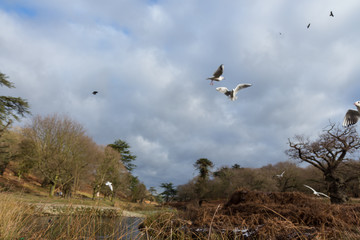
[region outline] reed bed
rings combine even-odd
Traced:
[[[19,201],[11,195],[0,193],[0,239],[10,239],[33,240],[46,239],[57,240],[64,239],[68,240],[91,239],[141,239],[141,233],[137,230],[138,221],[123,223],[121,217],[107,213],[106,217],[99,213],[99,209],[94,208],[78,209],[74,209],[71,205],[63,209],[60,215],[43,215],[42,209],[26,203]]]

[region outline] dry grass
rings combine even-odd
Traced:
[[[0,196],[0,239],[19,239],[22,231],[27,231],[27,223],[29,219],[28,217],[34,212],[29,205],[22,204],[16,199],[10,195],[5,194],[1,193]]]
[[[121,239],[128,235],[132,235],[133,239],[139,239],[137,233],[131,234],[132,230],[137,230],[136,226],[130,227],[129,225],[125,226],[121,225],[121,218],[116,216],[110,217],[105,217],[99,214],[99,210],[94,208],[75,210],[70,206],[64,209],[61,215],[51,216],[41,216],[42,210],[24,202],[20,201],[11,194],[0,193],[0,239],[51,239],[55,240],[66,239],[96,239],[100,236],[107,236],[101,239]]]
[[[148,232],[151,236],[159,236],[155,239],[170,239],[166,236],[172,236],[172,239],[277,239],[360,239],[360,205],[356,203],[337,205],[330,204],[328,200],[319,199],[300,193],[267,193],[247,191],[236,204],[231,204],[227,207],[218,208],[219,203],[225,206],[226,200],[208,202],[199,207],[193,205],[188,203],[176,203],[172,205],[178,209],[178,212],[171,215],[159,214],[155,219],[149,219],[145,222]]]

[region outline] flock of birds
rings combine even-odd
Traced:
[[[353,104],[356,106],[357,110],[349,109],[346,114],[343,121],[342,126],[347,127],[356,124],[360,118],[360,101],[358,101]],[[226,95],[230,100],[235,101],[237,98],[237,93],[242,89],[252,86],[252,84],[244,83],[240,84],[238,84],[234,89],[230,90],[228,88],[224,87],[217,87],[216,90]],[[223,75],[224,69],[224,64],[221,64],[211,77],[207,78],[207,80],[211,80],[210,85],[214,85],[213,81],[219,82],[225,79],[222,75]],[[330,197],[323,193],[319,192],[315,190],[311,187],[307,185],[303,185],[306,187],[312,190],[314,195],[319,196],[323,196],[329,198],[331,198]],[[113,191],[113,187],[111,182],[107,181],[105,185],[109,187],[111,191]],[[285,171],[284,170],[281,174],[277,175],[275,176],[281,179],[284,175]],[[330,11],[330,15],[328,16],[334,17],[334,15],[332,11]],[[92,94],[95,95],[99,92],[97,91],[93,91]],[[310,22],[307,26],[307,28],[309,28],[311,24]]]

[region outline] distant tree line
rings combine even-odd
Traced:
[[[205,158],[198,159],[193,166],[199,171],[199,175],[192,179],[186,184],[177,186],[175,199],[182,201],[219,199],[230,196],[237,189],[242,188],[267,192],[279,191],[281,192],[296,191],[312,193],[309,189],[305,188],[304,184],[309,185],[318,191],[329,194],[332,203],[344,203],[351,197],[360,197],[360,164],[358,150],[360,147],[360,139],[355,127],[340,127],[331,122],[322,132],[317,139],[313,140],[297,134],[293,139],[289,139],[289,149],[285,152],[292,160],[278,163],[274,165],[270,164],[260,168],[243,168],[238,164],[233,165],[232,167],[222,166],[214,171],[210,170],[215,166],[211,161]],[[305,162],[309,164],[307,167],[300,167],[297,163]]]

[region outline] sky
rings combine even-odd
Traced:
[[[220,167],[238,164],[242,167],[255,168],[287,160],[288,139],[300,134],[315,138],[331,122],[341,124],[347,110],[354,107],[353,103],[360,99],[360,27],[360,0],[305,0],[299,1],[277,0],[231,0],[217,1],[183,0],[179,1],[163,0],[109,0],[105,1],[85,0],[69,1],[27,0],[0,0],[0,72],[6,74],[15,85],[15,89],[2,88],[0,94],[22,97],[29,102],[33,116],[39,115],[64,114],[83,126],[97,144],[106,145],[120,139],[128,143],[133,154],[137,156],[134,174],[148,187],[159,187],[161,183],[171,182],[176,186],[186,183],[198,174],[193,165],[199,158],[207,158],[215,164],[214,170]],[[236,101],[232,101],[223,94],[215,90],[217,86],[232,89],[239,83],[251,83],[252,87],[241,90]],[[208,79],[220,65],[224,64],[224,80],[211,86]],[[31,120],[30,116],[16,124],[25,124]],[[97,95],[90,94],[95,90],[99,91]],[[335,17],[329,16],[331,10]]]

